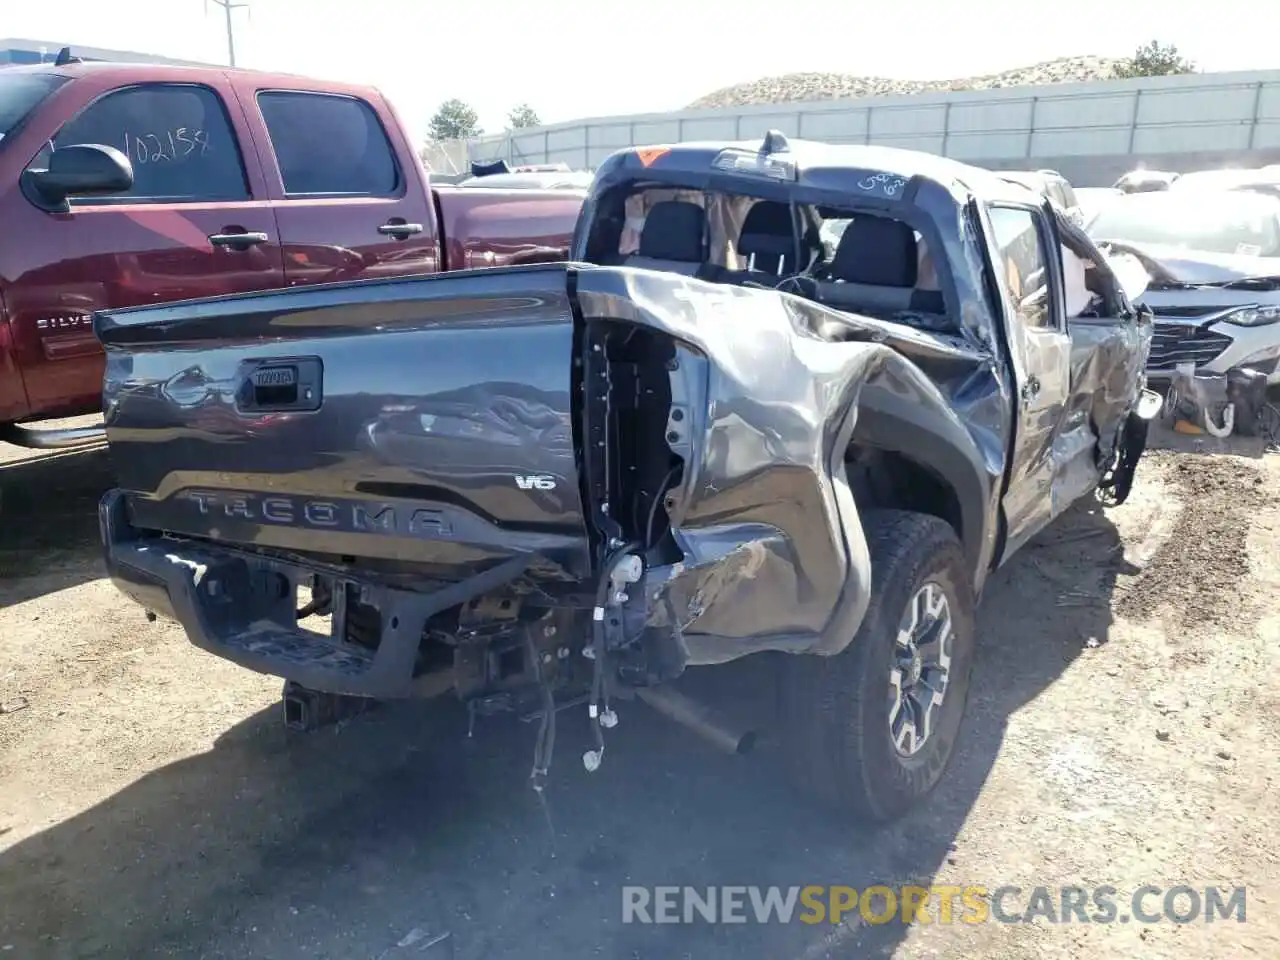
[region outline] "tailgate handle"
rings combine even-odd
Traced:
[[[243,410],[253,412],[306,411],[318,409],[322,398],[322,366],[318,357],[251,361],[243,377],[238,395],[239,406]]]

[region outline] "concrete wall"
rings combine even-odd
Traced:
[[[680,141],[756,139],[773,127],[790,136],[840,143],[870,143],[922,150],[989,167],[1013,169],[1053,167],[1081,186],[1107,185],[1140,161],[1153,168],[1188,170],[1226,163],[1280,162],[1280,70],[1100,81],[1093,83],[745,107],[588,119],[477,139],[467,144],[470,158],[484,160],[503,157],[513,162],[566,162],[576,167],[594,167],[618,148]]]
[[[0,39],[0,65],[10,64],[15,65],[53,63],[60,49],[68,44],[60,42],[13,38]],[[114,50],[71,44],[71,51],[73,55],[87,61],[101,61],[168,64],[196,66],[206,66],[207,64],[130,51]]]

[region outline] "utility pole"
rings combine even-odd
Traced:
[[[243,8],[248,9],[250,3],[244,2],[237,3],[230,0],[211,0],[217,5],[222,7],[225,15],[229,65],[233,67],[236,66],[232,16],[232,10]],[[206,12],[208,1],[206,0]]]

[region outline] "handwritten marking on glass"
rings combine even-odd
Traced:
[[[867,176],[857,183],[858,188],[867,192],[877,192],[891,198],[896,196],[902,191],[906,184],[906,178],[888,173],[878,173]]]
[[[137,134],[126,131],[124,135],[125,152],[133,162],[141,165],[184,160],[194,155],[204,156],[211,152],[207,130],[195,128],[180,127],[167,130]]]

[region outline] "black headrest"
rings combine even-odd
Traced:
[[[790,208],[785,204],[773,201],[759,201],[752,206],[745,219],[741,231],[742,236],[763,234],[775,236],[780,235],[791,237],[793,230]]]
[[[795,246],[791,213],[788,205],[772,201],[760,201],[752,207],[744,221],[737,246],[739,252],[744,255],[761,254],[793,255]]]
[[[703,238],[705,222],[705,212],[699,205],[685,201],[663,201],[654,205],[647,214],[639,243],[639,255],[647,258],[696,263],[703,261]]]
[[[865,215],[861,215],[854,218],[846,227],[833,258],[830,271],[833,278],[848,282],[869,285],[909,288],[915,285],[917,277],[917,246],[913,229],[900,221]]]

